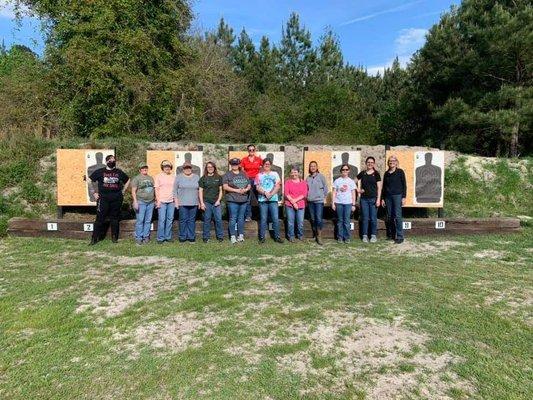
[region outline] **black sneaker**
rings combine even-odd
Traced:
[[[203,240],[203,243],[208,243],[209,241],[210,240],[205,238],[201,240]]]
[[[112,237],[112,243],[118,243],[118,238],[116,237]]]
[[[261,244],[265,243],[265,238],[260,238],[259,237],[258,242]]]
[[[397,244],[400,244],[404,242],[404,239],[397,239],[393,241],[395,242],[393,243]]]

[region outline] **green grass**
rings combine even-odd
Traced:
[[[396,255],[398,247],[390,243],[338,245],[330,241],[321,249],[310,243],[258,246],[254,240],[236,247],[225,243],[133,247],[132,240],[113,245],[107,241],[89,250],[84,242],[69,240],[5,238],[0,241],[0,399],[202,398],[227,399],[271,398],[276,399],[328,399],[385,398],[376,394],[392,379],[400,390],[393,398],[526,399],[532,398],[532,293],[533,229],[526,227],[521,234],[412,239],[405,244],[410,251]]]

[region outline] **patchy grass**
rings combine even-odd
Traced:
[[[310,243],[259,246],[252,240],[236,247],[225,243],[134,247],[130,240],[113,245],[107,241],[89,251],[83,241],[7,238],[0,241],[0,383],[0,398],[19,399],[37,398],[78,399],[130,398],[243,399],[371,399],[422,398],[527,399],[532,397],[531,343],[533,339],[532,298],[533,229],[527,228],[520,234],[496,236],[474,236],[444,240],[412,239],[405,243],[406,252],[392,243],[338,245],[332,241],[320,248]]]

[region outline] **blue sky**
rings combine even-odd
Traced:
[[[292,11],[299,13],[302,22],[311,32],[313,38],[316,42],[329,26],[339,37],[346,61],[353,65],[360,65],[366,67],[370,73],[375,73],[391,63],[397,55],[404,66],[414,52],[423,45],[425,33],[438,20],[441,13],[446,11],[454,4],[460,4],[459,0],[286,0],[194,0],[193,6],[196,17],[192,29],[201,31],[214,29],[223,16],[238,34],[244,26],[256,44],[266,34],[275,44],[280,40],[282,26]],[[8,0],[0,0],[0,37],[8,47],[14,43],[23,43],[41,54],[43,46],[40,36],[38,21],[26,18],[19,27],[12,19],[13,13],[10,7],[5,5]]]

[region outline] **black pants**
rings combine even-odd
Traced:
[[[118,196],[108,196],[110,197],[102,196],[97,202],[97,213],[92,236],[94,241],[104,239],[107,229],[106,221],[108,218],[111,229],[111,234],[113,239],[118,239],[119,233],[119,227],[120,213],[123,200],[123,195]]]

